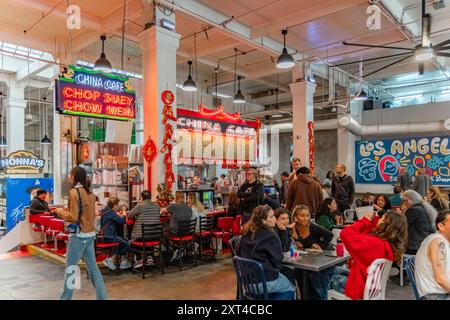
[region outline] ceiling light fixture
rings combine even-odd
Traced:
[[[44,115],[44,136],[41,140],[41,144],[48,145],[52,143],[52,142],[48,136],[47,135],[47,107],[45,103],[46,102],[46,98],[45,96],[42,98],[44,102],[43,106],[44,108],[43,117]]]
[[[415,56],[415,60],[418,61],[426,61],[432,59],[434,56],[433,49],[431,48],[422,48],[420,45],[416,47]]]
[[[364,101],[368,99],[366,92],[363,90],[362,89],[359,95],[360,96],[358,96],[353,100],[360,101]]]
[[[99,59],[95,62],[94,66],[94,70],[99,71],[101,71],[105,73],[110,73],[112,70],[112,66],[110,62],[106,57],[104,50],[104,43],[106,39],[106,36],[102,35],[100,38],[102,42],[102,52]]]
[[[241,91],[240,86],[240,81],[243,77],[241,76],[239,76],[237,77],[238,81],[238,90],[233,100],[233,103],[241,104],[246,102],[245,99],[245,98]]]
[[[182,88],[184,92],[185,91],[192,92],[197,91],[196,83],[193,80],[191,74],[191,69],[192,61],[189,60],[188,62],[189,68],[189,74],[187,79],[184,83]]]
[[[276,67],[282,69],[290,68],[294,66],[295,64],[294,58],[288,52],[286,46],[286,41],[287,29],[283,29],[282,31],[283,37],[283,47],[282,54],[278,57]]]

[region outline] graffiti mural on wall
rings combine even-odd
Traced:
[[[427,173],[436,185],[450,185],[450,153],[449,136],[439,136],[435,137],[427,137],[396,139],[361,141],[356,142],[355,171],[356,179],[356,183],[387,184],[392,184],[397,181],[398,171],[400,167],[406,167],[409,174],[412,176],[416,175],[419,168],[426,167]]]

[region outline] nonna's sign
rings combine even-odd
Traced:
[[[439,136],[435,137],[427,137],[396,139],[382,140],[360,141],[356,142],[355,173],[357,183],[382,184],[392,184],[397,181],[398,171],[399,167],[406,167],[409,174],[413,176],[417,174],[419,168],[426,167],[427,173],[432,179],[434,184],[439,185],[450,185],[450,153],[449,136]]]
[[[0,168],[4,170],[6,174],[38,174],[45,165],[45,160],[38,157],[31,152],[23,150],[19,150],[10,154],[5,158],[0,158]]]
[[[60,77],[56,81],[56,110],[61,113],[72,115],[93,117],[127,121],[135,119],[135,92],[131,83],[128,78],[118,75],[104,73],[101,71],[96,71],[70,66],[62,68]]]

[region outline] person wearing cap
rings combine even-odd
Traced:
[[[47,191],[43,189],[39,189],[38,191],[37,189],[36,195],[33,199],[30,204],[30,214],[34,214],[51,213],[51,211],[46,200],[47,195]]]

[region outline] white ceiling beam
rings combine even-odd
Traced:
[[[411,31],[414,36],[421,36],[421,23],[413,22],[414,20],[410,13],[412,11],[404,11],[404,5],[397,0],[390,0],[388,1],[384,0],[380,0],[384,5],[390,12],[393,15],[397,18],[397,20],[404,24],[408,24],[405,26]],[[419,5],[419,9],[421,8]]]
[[[224,37],[216,40],[210,40],[204,39],[202,44],[197,47],[197,57],[202,57],[211,55],[219,51],[223,51],[228,49],[233,48],[240,44],[239,42],[232,38]],[[187,51],[192,59],[196,55],[194,50]],[[194,41],[192,36],[187,40],[183,40],[182,45],[186,41]]]
[[[343,1],[329,0],[325,2],[321,1],[305,1],[301,2],[302,9],[296,10],[292,7],[288,9],[285,15],[277,19],[268,21],[252,27],[252,38],[255,39],[277,32],[281,33],[282,29],[290,26],[310,22],[335,13],[363,4],[367,4],[367,0],[351,0]]]
[[[35,61],[24,67],[16,73],[16,81],[20,82],[25,80],[43,71],[53,64],[40,61]],[[49,54],[43,54],[45,55],[41,58],[48,60],[52,60],[53,59],[51,55]]]
[[[175,3],[173,3],[167,0],[157,0],[158,3],[167,7],[172,8],[176,11],[195,18],[199,20],[207,23],[225,32],[230,37],[242,43],[251,47],[267,53],[268,54],[277,56],[282,52],[283,44],[268,37],[261,37],[257,39],[251,39],[252,32],[250,27],[234,20],[229,21],[231,17],[229,17],[193,0],[180,0]],[[301,59],[302,55],[298,54],[293,58]],[[295,50],[289,47],[287,51],[294,52]],[[227,23],[223,22],[230,21]]]

